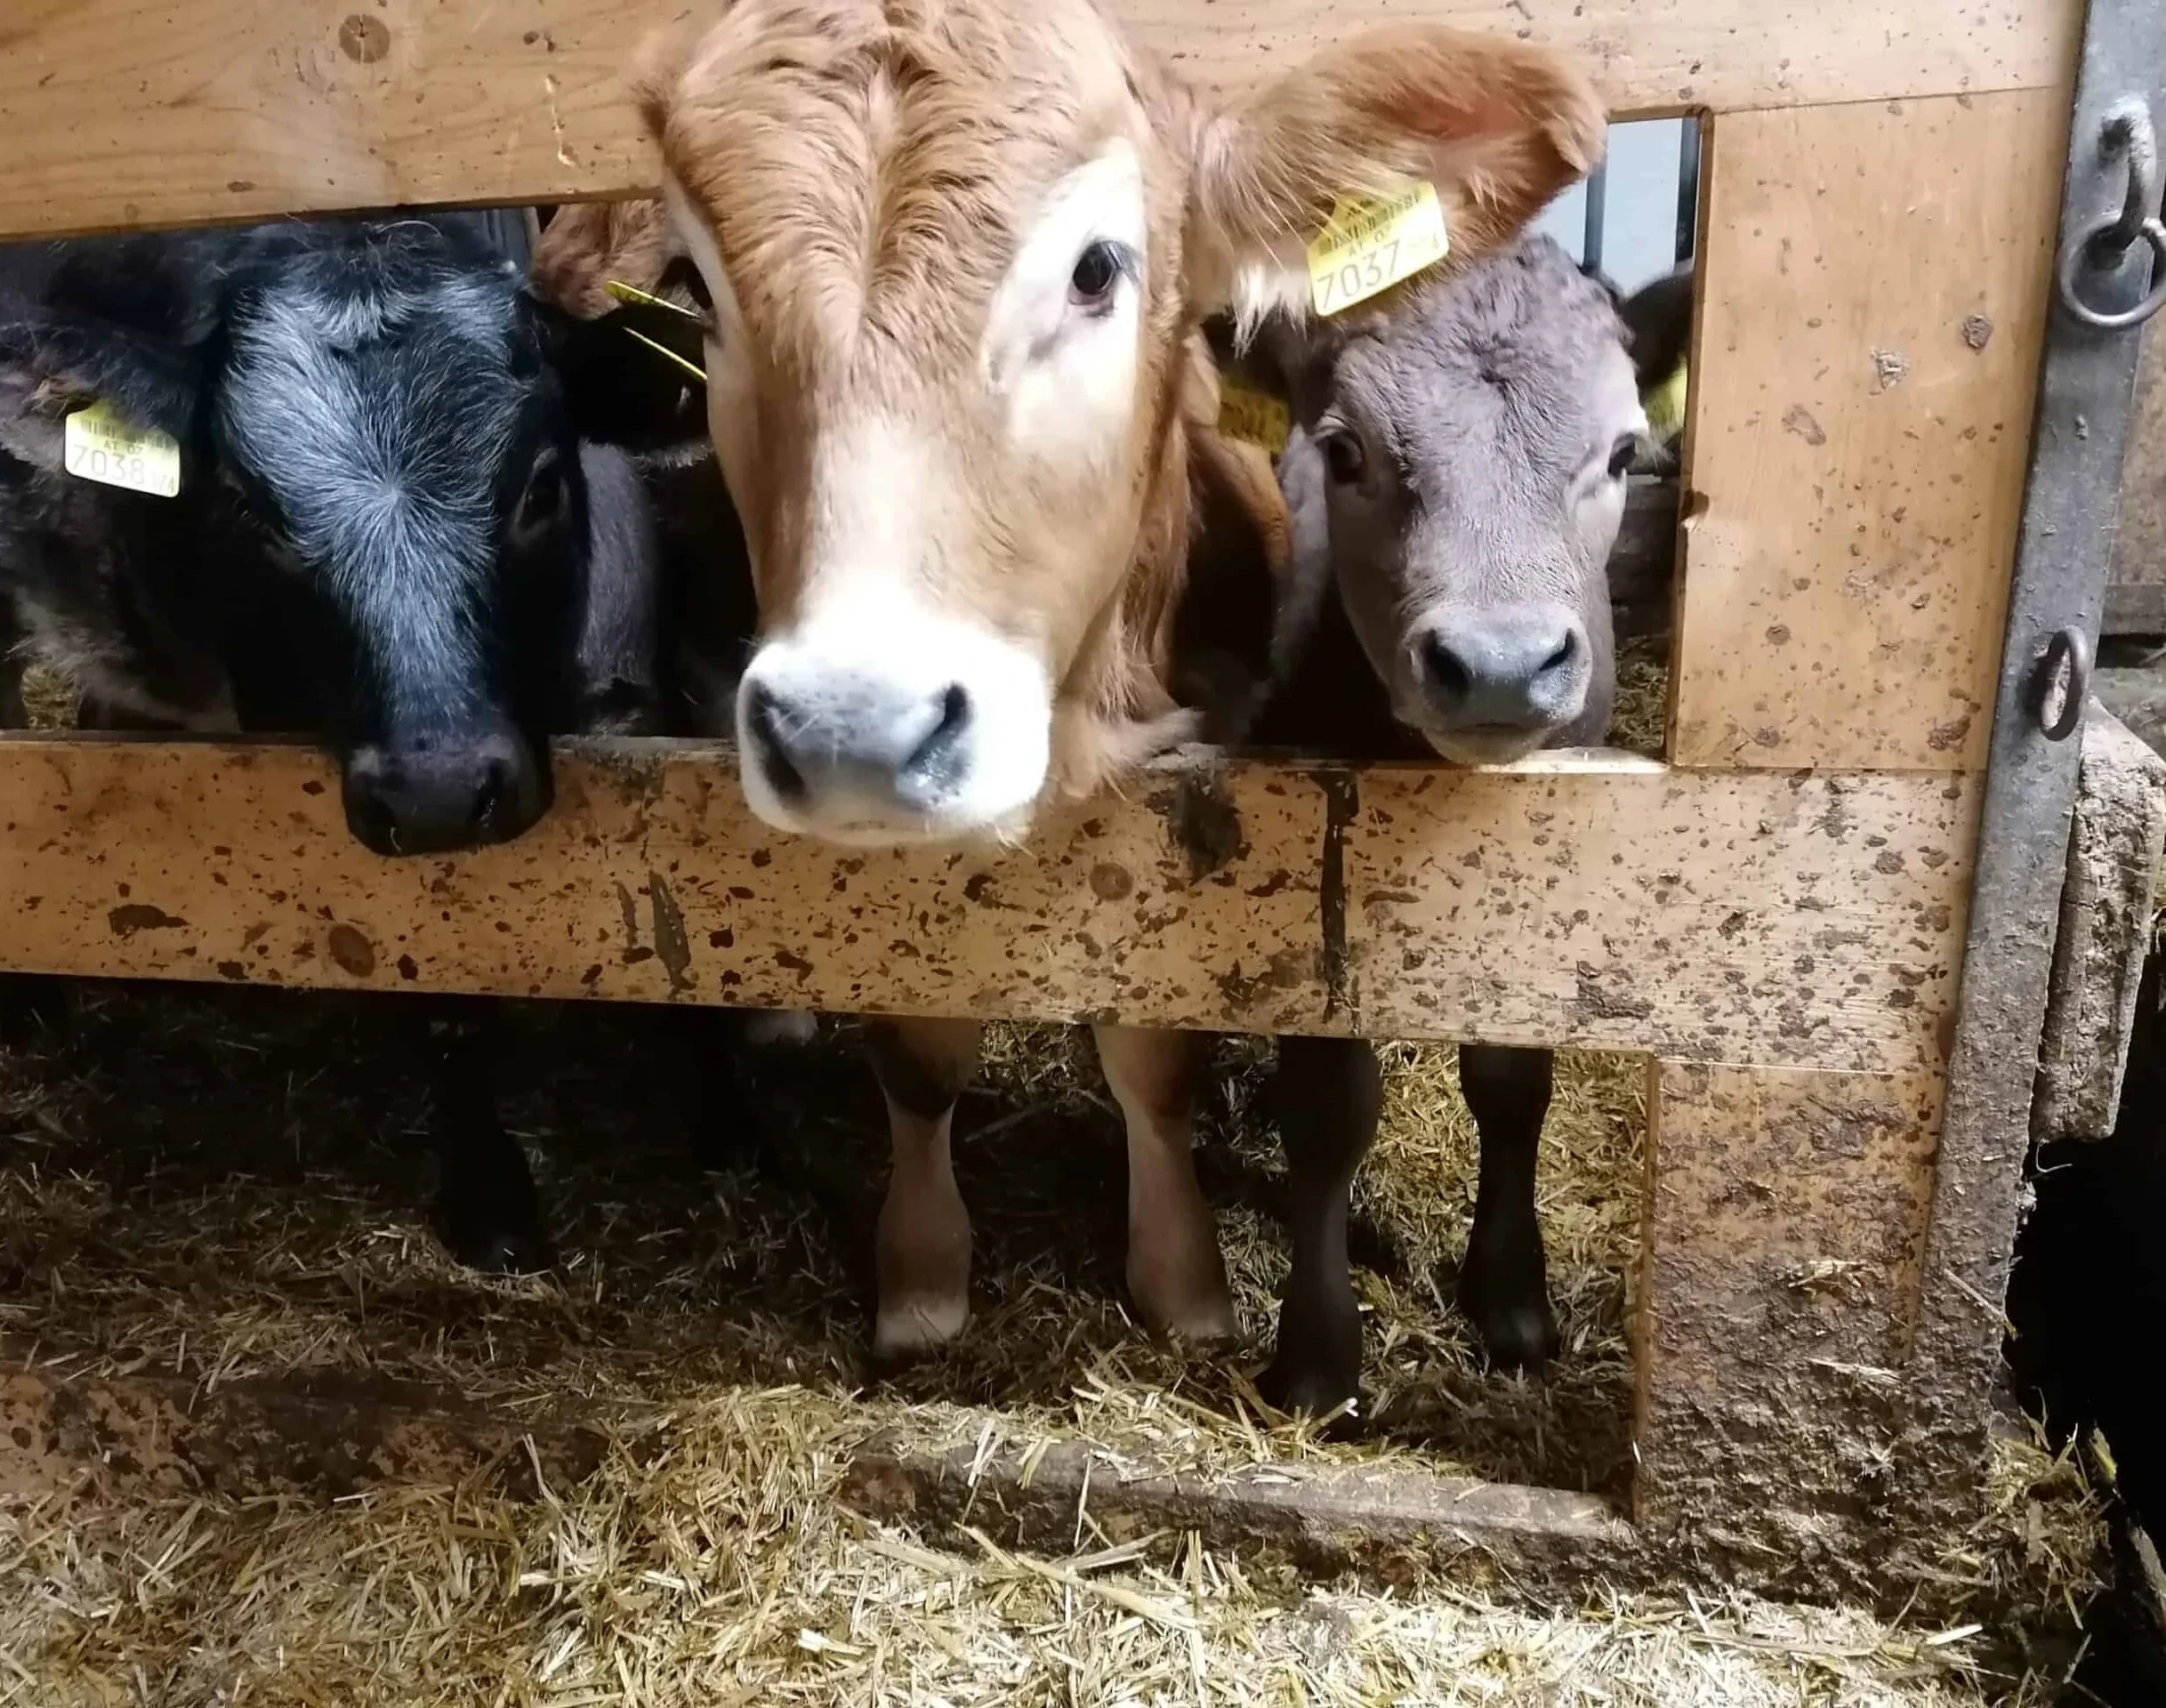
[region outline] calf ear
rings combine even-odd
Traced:
[[[1229,309],[1244,332],[1276,308],[1306,318],[1310,302],[1305,248],[1341,195],[1374,191],[1397,180],[1424,179],[1436,187],[1454,259],[1471,259],[1503,245],[1551,197],[1586,173],[1602,157],[1606,114],[1598,95],[1576,65],[1542,48],[1439,27],[1407,26],[1366,32],[1190,127],[1194,171],[1188,238],[1192,287],[1203,310]]]
[[[606,317],[616,305],[606,288],[611,279],[649,293],[658,293],[672,261],[680,258],[663,204],[656,198],[644,198],[627,202],[577,204],[559,207],[535,245],[530,273],[536,291],[545,300],[573,315],[590,319]]]
[[[1688,261],[1669,274],[1652,282],[1618,302],[1618,313],[1627,330],[1629,349],[1642,394],[1655,390],[1671,378],[1685,359],[1690,341],[1694,300],[1694,265]]]
[[[101,399],[131,423],[165,431],[185,445],[190,439],[206,384],[221,307],[218,272],[188,244],[162,238],[74,242],[49,253],[34,281],[26,281],[0,331],[0,447],[38,466],[60,467],[63,416]]]

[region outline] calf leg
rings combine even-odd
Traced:
[[[1324,1414],[1358,1397],[1363,1333],[1350,1278],[1347,1239],[1351,1180],[1373,1140],[1381,1116],[1381,1076],[1375,1052],[1368,1043],[1356,1039],[1286,1037],[1280,1039],[1274,1095],[1288,1168],[1287,1219],[1292,1245],[1292,1266],[1282,1303],[1276,1354],[1260,1383],[1265,1398],[1283,1410]]]
[[[968,1215],[953,1173],[950,1140],[954,1105],[978,1066],[983,1027],[975,1020],[909,1020],[878,1022],[867,1027],[869,1053],[889,1108],[893,1162],[889,1188],[879,1216],[875,1246],[877,1300],[874,1347],[874,1358],[888,1360],[929,1350],[958,1336],[968,1319],[970,1237]]]
[[[1535,1201],[1535,1172],[1540,1136],[1551,1093],[1553,1054],[1548,1051],[1470,1043],[1458,1052],[1461,1088],[1479,1139],[1478,1186],[1466,1259],[1458,1278],[1457,1299],[1493,1362],[1506,1367],[1538,1366],[1557,1352],[1560,1340],[1546,1290],[1546,1264]]]
[[[547,1269],[555,1260],[543,1226],[538,1196],[525,1154],[502,1126],[496,1108],[495,1056],[502,1043],[493,1004],[439,1004],[420,997],[399,998],[410,1041],[424,1058],[431,1093],[428,1142],[439,1167],[435,1213],[440,1236],[456,1261],[471,1268],[491,1273],[528,1273]]]
[[[1192,1152],[1194,1097],[1211,1042],[1207,1035],[1099,1024],[1093,1031],[1101,1066],[1124,1117],[1129,1165],[1126,1280],[1146,1324],[1155,1333],[1203,1343],[1231,1340],[1237,1328],[1215,1223],[1196,1178]]]

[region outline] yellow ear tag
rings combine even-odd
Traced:
[[[1688,368],[1681,361],[1676,371],[1647,397],[1644,405],[1652,435],[1658,440],[1682,428],[1688,393]]]
[[[1275,457],[1284,451],[1288,440],[1291,421],[1289,407],[1277,398],[1222,378],[1217,427],[1221,435],[1257,445]]]
[[[138,427],[123,419],[102,400],[67,415],[64,425],[64,463],[68,472],[80,478],[168,499],[178,495],[181,483],[180,449],[176,439],[160,431]]]
[[[1409,181],[1382,197],[1341,197],[1323,230],[1308,243],[1307,252],[1315,310],[1323,317],[1333,314],[1365,300],[1445,258],[1449,247],[1444,214],[1432,183]]]

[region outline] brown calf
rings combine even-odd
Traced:
[[[761,637],[736,702],[740,767],[749,803],[777,826],[856,844],[1020,834],[1048,788],[1083,794],[1194,729],[1166,687],[1166,654],[1195,514],[1188,423],[1208,407],[1196,325],[1225,310],[1244,326],[1308,302],[1305,246],[1340,197],[1417,177],[1434,184],[1459,258],[1491,250],[1599,155],[1604,110],[1582,75],[1543,50],[1434,27],[1371,32],[1240,100],[1214,107],[1131,44],[1086,0],[737,0],[654,52],[642,81],[647,115],[662,149],[672,243],[697,264],[711,300],[709,423],[745,522],[761,607]],[[882,1239],[880,1348],[894,1352],[954,1334],[967,1314],[968,1228],[946,1158],[951,1108],[977,1052],[973,1026],[898,1023],[877,1051],[898,1153]],[[1155,1327],[1219,1334],[1232,1325],[1214,1235],[1188,1161],[1187,1041],[1100,1027],[1099,1052],[1130,1126],[1131,1285]]]

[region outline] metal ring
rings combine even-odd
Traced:
[[[2081,722],[2089,694],[2092,664],[2090,642],[2083,629],[2072,625],[2056,632],[2048,640],[2033,671],[2030,697],[2032,712],[2045,739],[2058,743],[2074,732]],[[2064,700],[2056,716],[2048,722],[2045,708],[2065,668],[2067,677]]]
[[[2081,300],[2077,280],[2082,271],[2098,267],[2092,246],[2095,242],[2121,226],[2121,214],[2100,215],[2074,232],[2064,246],[2059,259],[2057,278],[2061,304],[2071,315],[2086,325],[2103,330],[2123,330],[2143,324],[2166,304],[2166,227],[2158,217],[2145,218],[2138,230],[2152,251],[2154,279],[2149,294],[2130,309],[2114,312],[2093,309]]]

